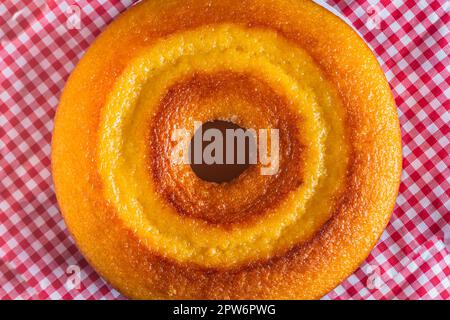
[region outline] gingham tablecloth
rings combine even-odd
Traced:
[[[51,141],[54,115],[63,86],[77,62],[93,40],[117,15],[135,2],[131,0],[60,1],[2,0],[0,4],[0,270],[0,299],[119,299],[123,297],[106,283],[89,265],[77,249],[67,230],[58,208],[51,177],[50,162]],[[327,299],[450,299],[450,200],[449,144],[450,102],[450,68],[449,49],[450,2],[445,0],[346,1],[328,0],[327,4],[346,18],[374,50],[390,82],[398,108],[403,138],[404,169],[397,204],[390,223],[379,242],[366,261],[355,273],[324,298]],[[81,282],[74,281],[74,274],[80,275]]]

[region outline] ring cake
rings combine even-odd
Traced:
[[[128,297],[144,299],[319,299],[351,274],[367,257],[387,224],[395,202],[401,173],[401,138],[396,108],[388,83],[372,52],[353,30],[338,18],[312,1],[300,0],[149,0],[132,7],[112,23],[92,44],[68,80],[57,111],[52,147],[52,170],[58,201],[67,225],[79,248],[90,263],[106,280]],[[171,159],[175,146],[170,136],[180,128],[192,128],[193,121],[204,123],[218,120],[232,123],[241,128],[277,128],[279,136],[279,162],[276,174],[261,174],[262,164],[252,164],[231,181],[217,183],[200,178],[189,164],[174,163]]]

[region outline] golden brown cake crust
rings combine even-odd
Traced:
[[[69,229],[86,258],[102,276],[125,295],[132,298],[146,299],[313,299],[321,297],[350,275],[369,254],[388,222],[395,203],[401,172],[401,138],[395,104],[388,84],[381,69],[371,51],[352,29],[328,11],[308,0],[253,0],[233,1],[185,0],[181,1],[151,0],[138,4],[123,14],[100,35],[73,72],[65,88],[57,111],[52,147],[52,170],[58,201]],[[266,249],[259,241],[255,256],[225,252],[215,260],[195,251],[190,260],[188,251],[180,251],[179,257],[164,249],[165,241],[143,238],[143,223],[132,229],[131,213],[122,214],[113,200],[105,198],[110,192],[100,165],[101,143],[109,98],[121,76],[125,75],[131,62],[159,42],[185,31],[193,31],[193,38],[199,28],[224,24],[237,26],[244,32],[269,30],[284,41],[305,51],[322,76],[322,80],[330,83],[342,108],[343,133],[340,138],[345,142],[348,156],[342,165],[344,169],[341,186],[337,187],[325,218],[316,218],[319,227],[311,227],[311,235],[305,234],[301,241],[288,240],[282,242],[269,239]],[[237,205],[214,216],[210,210],[216,200],[200,209],[189,199],[192,206],[175,207],[188,201],[182,190],[169,189],[163,184],[156,184],[155,201],[166,201],[169,193],[178,197],[165,214],[190,223],[205,233],[198,236],[206,239],[212,227],[226,235],[230,233],[230,243],[239,238],[229,227],[230,223],[243,226],[259,219],[276,219],[278,205],[304,183],[303,179],[295,179],[302,175],[302,149],[305,142],[300,134],[281,143],[292,145],[294,150],[286,158],[300,161],[297,168],[289,162],[282,166],[294,179],[279,177],[280,193],[264,197],[262,204],[246,211]],[[214,78],[199,74],[197,80],[210,83],[227,77],[231,88],[248,76],[213,73]],[[149,145],[157,149],[164,140],[157,130],[164,130],[164,126],[151,122],[147,124]],[[157,169],[165,162],[150,155],[148,174],[150,180],[165,179]],[[270,89],[263,89],[263,100],[271,99],[282,109],[286,99],[269,97]],[[279,113],[290,133],[296,131],[286,110]],[[195,84],[191,78],[178,83],[191,94],[195,94]],[[175,86],[174,97],[179,97],[183,89]],[[260,39],[272,39],[271,35],[262,34]],[[217,94],[226,92],[227,87],[223,85]],[[205,220],[205,225],[190,220]],[[265,80],[258,84],[262,87],[268,85]],[[244,99],[246,88],[240,85]],[[268,186],[262,181],[260,191]],[[271,213],[264,212],[273,205]]]

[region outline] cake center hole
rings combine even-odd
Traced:
[[[205,181],[219,183],[229,182],[236,178],[246,170],[250,165],[250,153],[251,135],[247,134],[245,129],[232,122],[220,120],[214,120],[202,124],[196,131],[190,143],[189,150],[190,165],[192,169],[197,176]]]

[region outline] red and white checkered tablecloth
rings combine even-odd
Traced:
[[[71,71],[95,37],[120,13],[137,1],[129,0],[40,0],[2,0],[0,6],[0,299],[119,299],[123,297],[106,283],[89,265],[77,249],[60,214],[53,187],[50,168],[50,154],[53,119],[61,91]],[[390,223],[366,262],[350,277],[324,298],[329,299],[450,299],[450,145],[449,141],[450,105],[450,2],[446,0],[354,0],[327,0],[327,4],[346,18],[374,50],[389,80],[397,103],[403,138],[404,171],[396,208]],[[79,267],[82,282],[74,288],[71,277]]]

